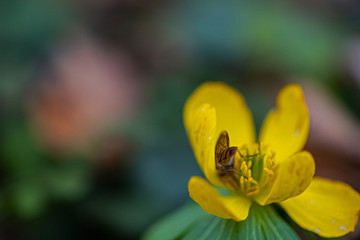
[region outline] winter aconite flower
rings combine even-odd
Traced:
[[[309,129],[309,119],[308,112],[301,87],[295,84],[288,85],[281,90],[277,98],[277,107],[268,114],[262,126],[258,140],[255,139],[255,130],[252,116],[242,96],[234,89],[223,83],[210,82],[202,85],[189,97],[184,109],[184,122],[193,151],[198,162],[207,179],[195,176],[189,180],[188,188],[191,198],[196,202],[207,212],[221,218],[242,221],[248,217],[250,207],[255,202],[262,206],[274,203],[279,203],[296,223],[302,227],[324,237],[335,237],[344,235],[354,229],[357,223],[360,210],[360,195],[347,184],[313,176],[315,171],[315,163],[311,153],[302,150],[307,140]],[[218,191],[218,187],[230,190],[231,194],[222,196]]]

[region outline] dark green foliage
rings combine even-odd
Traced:
[[[267,206],[263,207],[255,204],[251,207],[248,218],[242,222],[237,222],[233,220],[223,219],[210,215],[203,211],[199,206],[192,203],[184,207],[175,213],[165,218],[150,229],[144,237],[145,240],[176,239],[185,239],[189,240],[194,239],[255,239],[260,240],[273,239],[286,240],[299,238],[289,225],[279,216],[272,206]]]

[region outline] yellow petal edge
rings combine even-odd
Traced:
[[[188,188],[190,197],[197,203],[200,205],[203,210],[211,214],[221,218],[228,219],[232,219],[236,221],[241,221],[247,218],[252,201],[244,197],[237,195],[221,196],[216,189],[212,186],[204,179],[200,177],[192,176],[188,183]]]
[[[303,228],[314,232],[323,237],[340,237],[354,230],[359,218],[360,208],[360,195],[350,186],[344,183],[330,180],[318,177],[315,177],[306,191],[300,195],[280,203],[281,205],[295,222]]]
[[[194,123],[193,118],[194,112],[196,112],[199,107],[204,104],[208,104],[215,108],[216,116],[216,129],[214,134],[215,138],[219,137],[220,133],[225,130],[229,133],[230,139],[230,144],[234,146],[241,146],[244,144],[252,144],[255,140],[255,128],[251,112],[247,107],[244,99],[238,91],[224,83],[220,82],[206,82],[198,87],[187,100],[184,107],[184,124],[187,131],[189,131]]]
[[[269,112],[263,123],[259,139],[261,143],[267,146],[276,153],[276,161],[280,162],[286,159],[303,148],[307,140],[309,129],[309,116],[307,107],[304,98],[302,88],[297,84],[289,84],[280,91],[277,98],[277,108]]]
[[[303,151],[296,154],[286,160],[275,166],[274,175],[268,181],[266,185],[260,191],[259,195],[255,198],[257,202],[261,205],[265,205],[276,202],[280,202],[292,197],[296,196],[304,192],[309,185],[312,179],[315,172],[315,163],[313,158],[311,154],[307,151]]]
[[[196,159],[200,167],[209,181],[216,185],[221,186],[221,184],[216,174],[215,163],[214,148],[215,150],[215,141],[216,141],[214,136],[215,132],[216,120],[216,113],[214,108],[208,104],[203,104],[197,109],[193,112],[192,116],[192,123],[187,129],[189,140],[191,144]]]

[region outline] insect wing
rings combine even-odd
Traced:
[[[223,152],[225,150],[229,147],[229,137],[227,132],[225,131],[223,131],[220,135],[217,142],[215,149],[215,160],[218,161],[220,159]]]

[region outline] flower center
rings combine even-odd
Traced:
[[[221,178],[225,183],[228,187],[237,192],[241,192],[246,196],[254,196],[258,194],[260,190],[261,186],[265,185],[270,176],[274,175],[273,169],[275,161],[275,154],[271,151],[264,151],[266,150],[256,143],[250,146],[246,145],[237,148],[237,153],[234,158],[234,170],[231,174],[231,178]]]

